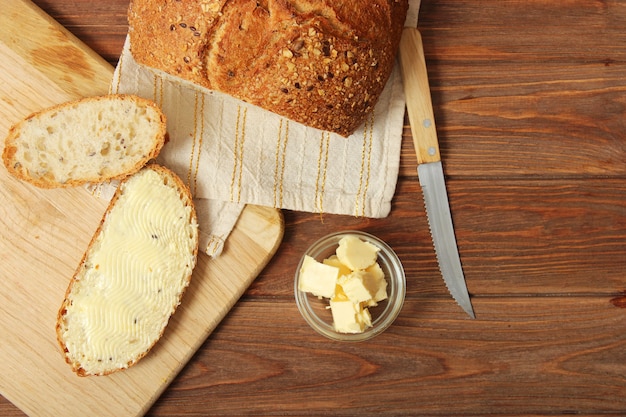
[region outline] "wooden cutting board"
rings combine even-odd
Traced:
[[[147,356],[134,367],[107,377],[77,378],[65,363],[58,348],[54,329],[57,312],[70,279],[106,208],[106,203],[81,188],[65,190],[41,190],[14,179],[0,165],[0,393],[29,415],[68,416],[100,415],[133,416],[144,414],[226,314],[269,260],[282,240],[283,224],[280,210],[247,205],[228,241],[221,256],[213,259],[201,253],[190,285],[179,308],[166,329],[164,336]],[[0,0],[0,140],[4,139],[11,124],[32,112],[54,104],[80,97],[107,93],[113,68],[28,0]]]

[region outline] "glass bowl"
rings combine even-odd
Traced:
[[[396,253],[384,242],[375,236],[361,231],[343,231],[330,234],[318,240],[305,251],[295,272],[294,289],[296,304],[302,316],[309,325],[320,334],[334,340],[343,341],[361,341],[369,339],[378,335],[387,329],[397,317],[403,305],[406,292],[406,281],[403,267]],[[379,302],[377,306],[368,308],[372,318],[372,327],[367,328],[361,333],[345,333],[337,332],[333,325],[332,313],[329,308],[329,300],[299,290],[300,271],[306,254],[320,262],[335,254],[339,240],[348,235],[353,235],[380,248],[377,261],[384,273],[387,284],[388,299]]]

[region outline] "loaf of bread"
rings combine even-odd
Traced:
[[[196,261],[198,246],[198,230],[196,214],[189,190],[173,172],[157,164],[150,164],[121,182],[69,285],[58,314],[56,327],[57,337],[66,361],[79,376],[105,375],[130,367],[146,355],[162,335],[171,316],[175,311],[189,283]]]
[[[225,93],[308,126],[348,136],[361,125],[372,110],[387,81],[392,70],[408,6],[407,0],[131,0],[128,15],[131,54],[140,64],[157,69],[207,88]]]
[[[30,115],[10,128],[2,155],[5,166],[13,176],[43,188],[67,187],[122,178],[137,171],[149,161],[157,156],[164,144],[166,132],[166,117],[157,105],[150,101],[133,95],[108,95],[67,102]]]

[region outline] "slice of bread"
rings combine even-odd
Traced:
[[[10,128],[2,155],[4,163],[10,173],[18,178],[43,188],[67,187],[122,178],[137,171],[149,161],[157,156],[165,142],[166,128],[166,117],[157,105],[151,101],[132,95],[108,95],[86,98],[61,104],[32,114]]]
[[[58,314],[56,327],[57,337],[66,361],[79,376],[105,375],[130,367],[146,355],[162,335],[171,316],[175,311],[189,283],[196,262],[198,247],[198,230],[196,214],[191,194],[180,178],[167,168],[152,163],[121,182],[70,283]]]

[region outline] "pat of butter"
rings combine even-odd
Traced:
[[[372,276],[375,283],[375,287],[376,289],[372,296],[372,299],[366,304],[369,306],[376,306],[379,302],[384,300],[388,298],[387,290],[387,282],[385,279],[384,272],[378,263],[376,263],[370,267],[366,271]]]
[[[316,296],[329,298],[333,297],[339,272],[339,268],[319,262],[306,254],[300,271],[299,288],[300,291],[309,292]]]
[[[366,327],[371,327],[371,316],[368,310],[361,307],[360,304],[355,304],[350,301],[336,301],[330,300],[330,306],[332,314],[334,327],[337,332],[346,333],[360,333],[364,331]]]
[[[338,281],[338,283],[342,288],[347,297],[354,303],[359,303],[368,301],[373,299],[374,295],[378,292],[379,283],[375,276],[366,271],[359,270],[353,272],[348,275],[341,276]]]
[[[379,252],[379,248],[368,242],[363,241],[356,236],[349,235],[342,238],[339,243],[336,253],[338,260],[352,270],[363,270],[373,265],[376,261]]]

